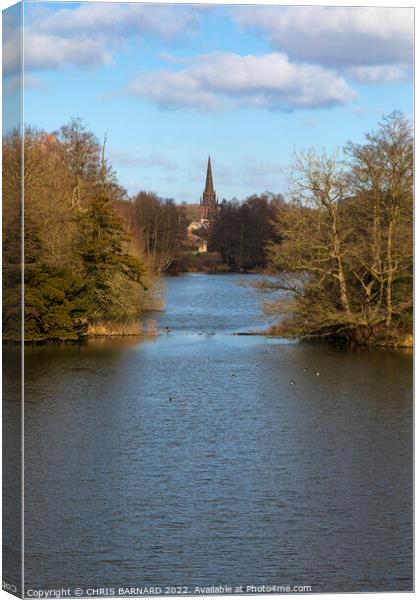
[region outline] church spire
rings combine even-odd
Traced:
[[[201,216],[201,223],[208,223],[212,225],[215,221],[217,216],[218,210],[218,202],[214,188],[213,183],[211,160],[209,155],[208,161],[206,179],[205,187],[201,200],[200,198]]]
[[[211,160],[209,155],[208,162],[207,171],[205,188],[204,193],[209,194],[214,194],[213,182],[212,173]]]

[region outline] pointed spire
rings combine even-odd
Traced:
[[[213,182],[212,173],[211,160],[209,155],[208,162],[207,171],[205,188],[204,193],[208,193],[212,194],[214,193]]]
[[[218,212],[218,202],[216,196],[215,190],[214,190],[212,173],[211,160],[209,155],[208,161],[205,188],[200,200],[201,210],[201,222],[212,225],[216,220]]]

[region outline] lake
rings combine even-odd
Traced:
[[[261,293],[246,284],[257,276],[191,274],[165,279],[166,311],[155,316],[161,327],[170,326],[173,333],[152,339],[133,337],[95,340],[83,345],[43,346],[26,348],[25,457],[25,589],[79,587],[86,595],[88,588],[150,587],[182,586],[181,592],[194,591],[195,586],[264,586],[309,585],[313,592],[412,590],[412,354],[408,351],[343,349],[320,344],[301,344],[260,336],[237,336],[232,333],[261,329],[270,321],[261,312]]]

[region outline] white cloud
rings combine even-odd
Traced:
[[[19,74],[22,66],[22,52],[18,50],[22,47],[22,39],[20,27],[14,27],[6,28],[6,22],[3,26],[2,60],[3,72],[4,77],[15,74]]]
[[[130,87],[131,93],[142,96],[164,109],[187,108],[201,110],[221,110],[239,106],[256,107],[285,110],[326,107],[345,104],[352,100],[355,95],[343,78],[331,71],[315,65],[291,63],[285,54],[275,52],[259,56],[251,55],[244,56],[227,52],[215,52],[191,59],[191,64],[182,70],[174,71],[160,70],[149,73],[137,79]]]
[[[367,66],[351,67],[346,70],[348,77],[359,83],[366,84],[395,84],[402,83],[408,80],[409,76],[409,72],[404,66],[392,65],[377,65],[373,66]]]
[[[29,13],[25,30],[25,67],[29,70],[57,69],[72,65],[87,69],[113,63],[113,51],[122,48],[128,38],[156,37],[162,41],[167,42],[196,29],[201,14],[197,8],[185,6],[175,6],[105,3],[88,3],[75,8],[68,8],[52,11],[46,5]],[[6,67],[12,72],[18,66],[11,64]]]
[[[270,7],[234,8],[232,14],[234,19],[241,27],[253,29],[266,36],[273,47],[287,53],[291,59],[335,67],[359,65],[375,65],[411,62],[413,57],[414,8],[350,7],[294,6],[292,7]]]
[[[89,69],[106,64],[112,64],[112,56],[105,49],[98,40],[86,38],[82,39],[64,38],[49,34],[42,34],[29,32],[25,39],[25,70],[59,69],[71,65]]]
[[[75,31],[85,34],[89,33],[106,35],[111,32],[122,37],[129,35],[153,35],[165,40],[170,40],[185,32],[187,28],[196,26],[199,18],[199,11],[193,8],[186,6],[155,5],[128,3],[87,3],[75,9],[64,8],[49,14],[38,22],[39,30],[54,34],[73,35]]]

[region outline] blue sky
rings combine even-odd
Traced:
[[[412,117],[412,81],[413,9],[384,8],[224,6],[30,2],[25,4],[25,123],[51,131],[78,115],[100,139],[108,130],[108,156],[121,182],[132,195],[141,189],[151,190],[163,197],[174,197],[177,201],[197,202],[203,189],[207,156],[212,155],[215,186],[220,198],[240,198],[266,191],[287,192],[286,173],[293,151],[308,147],[330,150],[349,140],[362,141],[364,132],[374,129],[381,116],[397,109]],[[12,63],[6,69],[12,88],[16,74]]]

